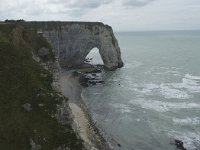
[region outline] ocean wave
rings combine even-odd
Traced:
[[[186,78],[194,80],[200,80],[200,76],[194,76],[188,73],[188,74],[185,75]]]
[[[200,123],[200,118],[199,117],[191,118],[188,117],[183,119],[178,118],[174,118],[172,119],[175,124],[182,125],[199,125]]]
[[[195,86],[199,86],[199,85],[198,81],[192,79],[184,78],[182,80],[182,84],[184,85]]]
[[[140,105],[141,108],[148,109],[160,112],[163,112],[174,111],[182,109],[189,109],[200,108],[200,104],[196,103],[189,103],[183,102],[179,103],[175,102],[164,102],[155,100],[139,99],[137,100],[133,100],[129,101],[129,104],[138,105]]]
[[[186,74],[184,78],[182,78],[182,83],[172,83],[167,85],[174,87],[172,88],[182,89],[186,89],[188,92],[193,93],[200,93],[200,77],[198,76],[193,76],[189,74]]]
[[[124,104],[115,103],[113,104],[109,104],[114,107],[122,113],[131,113],[132,111],[132,110],[129,106]]]
[[[159,72],[154,73],[157,75],[161,75],[172,74],[173,76],[177,76],[177,77],[181,76],[180,73],[181,72],[170,70],[172,71]]]
[[[173,88],[185,90],[190,93],[192,94],[193,93],[200,93],[200,85],[199,84],[197,85],[192,85],[185,82],[181,82],[183,83],[176,83],[166,84],[169,86]]]
[[[162,83],[160,87],[161,93],[166,99],[173,99],[171,98],[180,99],[187,99],[191,97],[187,92],[182,90],[170,88],[170,87],[163,84]]]
[[[148,95],[162,95],[164,98],[169,99],[187,99],[191,98],[193,93],[200,93],[200,77],[198,76],[193,76],[189,74],[187,74],[182,78],[182,82],[178,83],[165,83],[157,84],[153,83],[139,84],[134,84],[130,85],[133,87],[131,89],[139,94]]]

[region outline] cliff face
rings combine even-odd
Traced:
[[[118,45],[118,43],[113,33],[113,31],[111,27],[103,24],[101,23],[85,23],[73,22],[75,23],[70,23],[60,24],[52,28],[48,28],[47,24],[45,28],[41,29],[40,33],[47,39],[55,51],[55,52],[59,59],[60,65],[62,67],[71,67],[78,66],[84,63],[85,58],[88,54],[93,48],[98,48],[103,61],[106,68],[110,70],[114,70],[115,69],[123,66],[123,62],[122,62],[120,49]]]

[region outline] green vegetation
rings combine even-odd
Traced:
[[[57,119],[54,117],[56,112],[56,105],[60,104],[63,100],[67,100],[54,90],[51,85],[53,80],[52,73],[42,68],[40,64],[32,59],[32,52],[37,54],[39,49],[43,47],[50,49],[49,55],[41,59],[43,62],[54,61],[54,57],[51,48],[43,38],[37,35],[36,31],[27,28],[17,23],[0,23],[0,150],[26,150],[31,149],[31,142],[36,143],[36,147],[46,150],[68,147],[71,149],[76,150],[83,149],[82,140],[79,139],[74,131],[73,131],[70,123],[63,125],[58,123]],[[30,108],[24,108],[27,104]]]
[[[26,22],[26,21],[22,19],[18,20],[8,20],[8,19],[3,22],[5,23],[10,23],[14,24],[16,23],[21,25],[29,29],[46,29],[50,30],[57,29],[61,28],[61,26],[77,24],[81,25],[85,25],[87,29],[88,27],[89,31],[90,29],[91,31],[94,26],[94,25],[101,26],[102,26],[108,29],[108,30],[112,30],[112,29],[109,25],[105,25],[101,22],[85,22],[77,21],[79,22],[73,21],[44,21],[30,21]]]

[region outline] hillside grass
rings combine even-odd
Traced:
[[[19,25],[10,23],[7,24],[3,23],[0,26],[0,150],[26,150],[31,149],[31,141],[35,141],[36,145],[40,145],[42,150],[48,150],[67,147],[73,150],[78,150],[83,148],[82,140],[79,139],[73,130],[70,123],[65,125],[60,125],[55,117],[56,110],[56,106],[62,102],[62,101],[67,99],[59,95],[52,87],[53,78],[52,73],[46,70],[37,62],[32,59],[32,52],[36,54],[38,49],[42,47],[47,47],[51,49],[47,42],[41,37],[37,36],[36,31],[25,29],[23,31],[22,37],[25,42],[16,46],[13,42],[13,31]],[[54,61],[56,60],[51,52],[47,58],[42,58],[43,61]],[[27,111],[24,107],[25,104],[30,104],[31,111]]]

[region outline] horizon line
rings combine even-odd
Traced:
[[[172,31],[170,32],[179,31],[200,31],[200,29],[160,29],[156,30],[152,29],[151,30],[147,30],[143,29],[145,30],[140,29],[138,30],[116,30],[113,32],[168,32]]]

